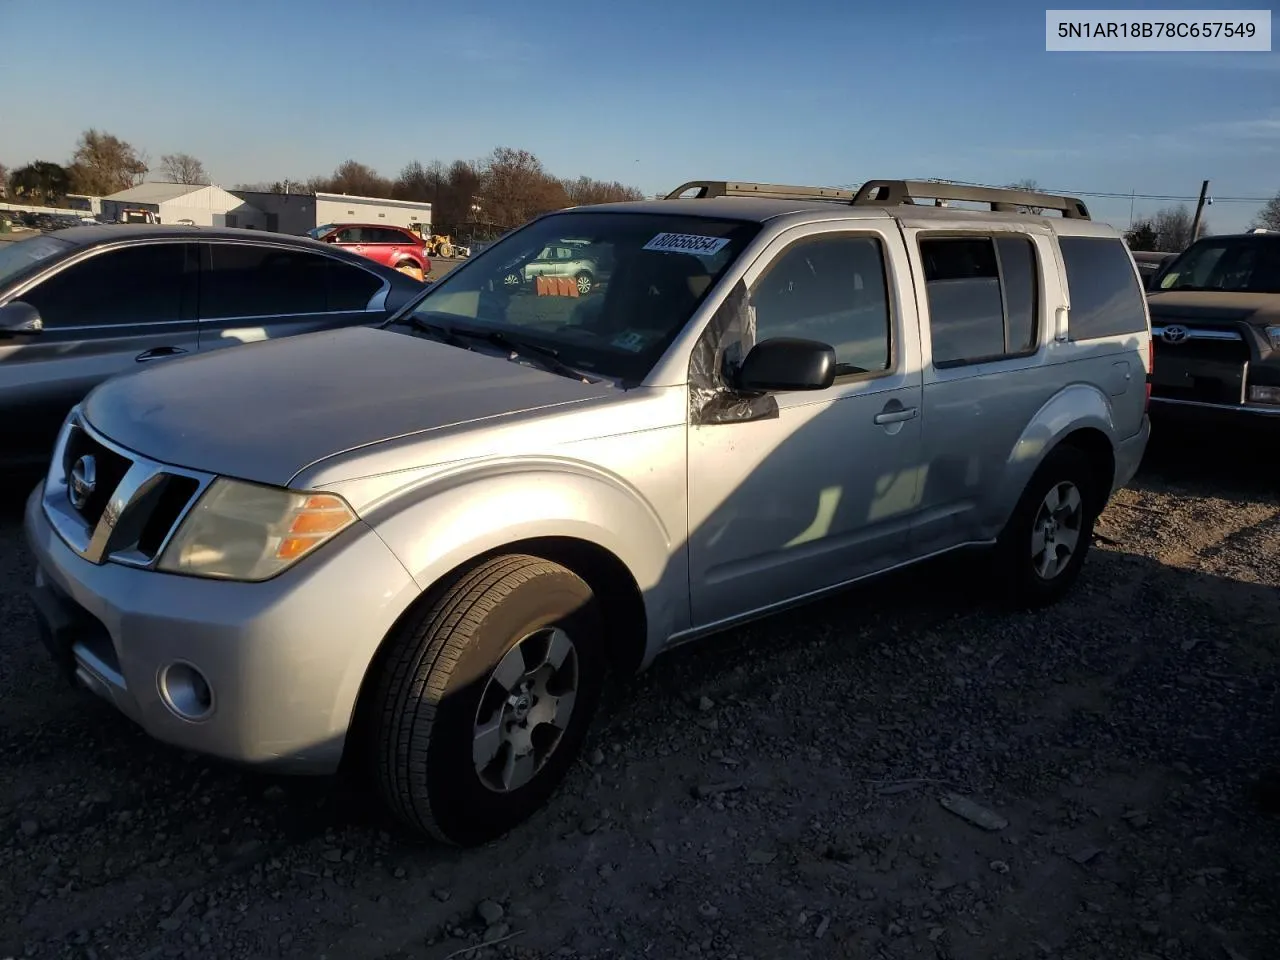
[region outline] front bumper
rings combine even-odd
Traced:
[[[381,641],[419,592],[417,585],[379,537],[361,523],[278,577],[262,583],[235,583],[175,575],[113,563],[95,564],[72,551],[48,522],[38,487],[27,500],[24,529],[38,568],[32,598],[44,642],[66,675],[110,702],[157,739],[195,752],[296,773],[330,773],[338,766],[361,683]],[[184,719],[165,695],[165,670],[176,662],[196,668],[208,684],[213,705],[203,719]]]

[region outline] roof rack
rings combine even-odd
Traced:
[[[1059,210],[1064,218],[1091,220],[1086,204],[1077,198],[1009,188],[983,187],[924,181],[886,180],[872,180],[863,184],[851,201],[854,206],[892,206],[916,204],[918,197],[939,201],[954,201],[988,203],[993,212],[1018,212],[1019,208],[1032,207]]]
[[[1090,220],[1090,214],[1085,204],[1077,198],[1009,188],[983,187],[926,181],[874,180],[866,182],[856,191],[826,187],[800,186],[745,182],[698,180],[688,182],[666,195],[665,199],[702,199],[722,197],[754,197],[772,199],[833,201],[858,206],[893,206],[918,204],[919,199],[928,199],[943,207],[947,201],[987,203],[994,212],[1018,212],[1022,207],[1058,210],[1064,218]],[[696,191],[691,197],[684,197],[691,191]]]
[[[794,200],[828,200],[852,203],[856,194],[852,191],[825,187],[797,186],[761,183],[699,180],[687,182],[668,194],[664,199],[682,199],[691,189],[699,191],[693,196],[686,199],[701,199],[736,196],[748,196],[771,199]]]

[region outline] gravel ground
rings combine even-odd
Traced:
[[[1106,512],[1082,582],[1069,602],[1043,614],[1009,615],[974,605],[974,563],[942,562],[673,653],[616,693],[583,762],[549,808],[507,838],[476,851],[442,850],[404,840],[355,794],[332,782],[267,779],[155,745],[107,707],[56,682],[20,593],[31,576],[14,507],[0,522],[0,958],[308,957],[442,960],[495,940],[475,957],[848,958],[1271,958],[1280,942],[1280,821],[1258,807],[1252,785],[1262,770],[1280,765],[1280,509],[1273,438],[1244,455],[1222,441],[1156,445],[1140,477]]]

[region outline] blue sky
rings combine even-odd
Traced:
[[[525,4],[505,0],[396,5],[324,0],[227,0],[198,4],[165,0],[0,0],[0,163],[13,167],[34,159],[65,160],[89,125],[115,133],[157,158],[179,150],[197,155],[220,185],[326,173],[350,157],[393,175],[410,159],[476,159],[500,144],[533,150],[553,173],[623,180],[655,193],[696,177],[839,185],[890,177],[935,177],[989,183],[1032,177],[1045,188],[1194,197],[1205,177],[1218,197],[1269,197],[1280,191],[1280,53],[1125,54],[1046,53],[1043,4],[895,3],[626,0]],[[1220,201],[1207,212],[1214,233],[1246,227],[1257,205]],[[1130,201],[1085,197],[1096,217],[1126,227]],[[1139,200],[1133,205],[1140,216],[1166,204]],[[1128,4],[1123,9],[1166,9],[1173,4]]]

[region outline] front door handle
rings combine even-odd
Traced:
[[[135,357],[136,362],[144,362],[152,360],[175,356],[187,353],[186,349],[173,346],[163,346],[144,351]]]
[[[915,418],[918,414],[918,407],[904,408],[884,411],[874,416],[874,423],[878,425],[883,425],[903,422]]]

